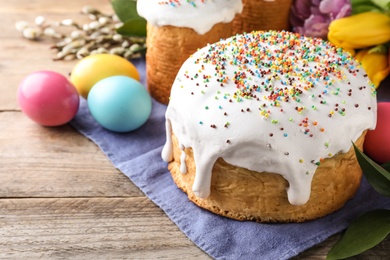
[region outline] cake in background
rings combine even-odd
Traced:
[[[147,44],[146,60],[147,82],[148,90],[155,99],[163,104],[167,104],[169,100],[170,90],[178,71],[185,60],[198,49],[232,35],[232,21],[237,13],[242,12],[242,4],[241,0],[220,0],[208,1],[194,0],[190,1],[180,0],[169,0],[165,1],[155,0],[137,0],[137,10],[140,16],[144,17],[147,21]]]
[[[249,33],[255,30],[289,30],[290,28],[289,18],[290,10],[293,0],[243,0],[243,11],[235,17],[233,24],[233,35],[242,33],[246,32]]]

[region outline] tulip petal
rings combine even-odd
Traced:
[[[385,79],[390,73],[390,67],[388,58],[388,54],[374,53],[369,53],[369,49],[365,49],[358,52],[354,57],[361,63],[363,68],[366,72],[368,76],[375,86],[378,87],[381,81]]]
[[[328,26],[329,22],[325,16],[323,15],[312,15],[307,19],[306,20],[304,26],[305,32],[306,30],[306,35],[311,37],[326,38],[328,31]]]
[[[303,25],[305,19],[307,19],[310,15],[311,0],[298,0],[293,2],[295,3],[291,6],[291,10],[290,21],[293,27],[297,27]]]
[[[322,13],[327,13],[332,14],[333,17],[336,17],[340,12],[340,10],[343,10],[344,13],[345,14],[339,17],[344,17],[351,14],[352,8],[351,10],[351,5],[349,0],[324,0],[320,2],[319,9]]]
[[[335,19],[339,19],[345,17],[350,16],[352,12],[352,9],[350,5],[346,5],[342,7],[339,11],[334,18]]]
[[[336,45],[343,48],[349,48],[360,49],[389,42],[390,40],[390,16],[381,13],[367,12],[335,20],[331,22],[329,28],[328,39]]]

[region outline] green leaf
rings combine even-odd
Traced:
[[[389,10],[390,4],[389,0],[371,0],[373,3],[380,7],[384,10]]]
[[[385,169],[386,171],[390,172],[390,161],[388,162],[387,162],[381,165],[381,167]]]
[[[371,54],[375,53],[378,54],[387,54],[388,48],[389,47],[384,44],[380,44],[382,45],[377,45],[369,49],[368,53]]]
[[[117,30],[118,33],[123,35],[135,37],[145,37],[146,35],[146,20],[142,19],[131,19],[133,20],[129,20],[126,22],[119,28]]]
[[[376,163],[363,153],[353,144],[356,156],[360,166],[366,178],[372,187],[382,195],[390,197],[390,173]]]
[[[353,15],[365,12],[383,12],[384,10],[382,7],[377,4],[376,5],[376,0],[351,0],[352,12]],[[378,0],[381,1],[383,0]],[[386,1],[388,0],[384,0]]]
[[[327,259],[331,260],[336,259],[341,259],[353,256],[361,253],[373,247],[382,241],[390,232],[390,210],[380,209],[363,214],[352,222],[342,237],[332,248],[327,255]]]
[[[138,14],[136,9],[137,1],[135,0],[111,0],[111,4],[116,14],[123,23],[127,22],[129,20],[141,18]]]
[[[353,15],[366,12],[382,12],[382,10],[378,7],[374,5],[359,5],[357,6],[352,8],[352,13]]]
[[[353,0],[349,1],[351,2],[352,9],[353,8],[360,5],[372,5],[373,3],[373,1],[371,0]]]

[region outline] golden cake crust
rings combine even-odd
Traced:
[[[255,30],[290,30],[289,20],[289,16],[292,3],[292,0],[275,0],[271,1],[259,0],[243,0],[243,10],[241,14],[237,14],[233,22],[233,34],[242,33],[247,32],[248,33]]]
[[[222,38],[226,38],[232,36],[232,22],[228,23],[218,23],[212,27],[210,31],[202,35],[190,28],[168,26],[156,27],[149,23],[147,26],[147,46],[146,61],[147,83],[148,89],[152,97],[161,103],[168,105],[171,87],[182,64],[194,53],[200,48],[204,47],[209,43],[213,43],[218,41]]]
[[[360,185],[362,175],[362,171],[356,159],[353,147],[346,153],[340,153],[323,161],[317,169],[313,178],[310,199],[306,204],[299,206],[292,205],[288,202],[286,190],[288,183],[280,174],[252,171],[226,163],[222,158],[218,159],[212,171],[211,190],[210,197],[203,199],[195,196],[192,190],[195,174],[195,163],[191,148],[185,149],[187,169],[187,174],[180,173],[180,157],[181,151],[178,146],[177,138],[172,133],[173,149],[173,160],[168,167],[177,186],[187,193],[189,199],[197,205],[217,214],[239,220],[251,220],[261,222],[301,222],[318,218],[333,212],[342,207],[349,199],[353,197]],[[354,143],[362,150],[365,133]]]

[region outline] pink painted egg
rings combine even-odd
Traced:
[[[64,76],[56,72],[50,71],[37,71],[24,78],[19,85],[17,95],[18,102],[21,109],[24,114],[37,123],[44,126],[58,126],[68,123],[77,113],[79,106],[79,93],[70,81]]]
[[[390,102],[378,102],[377,119],[377,124],[375,130],[369,130],[367,133],[364,144],[364,150],[365,154],[375,161],[381,164],[390,161]]]

